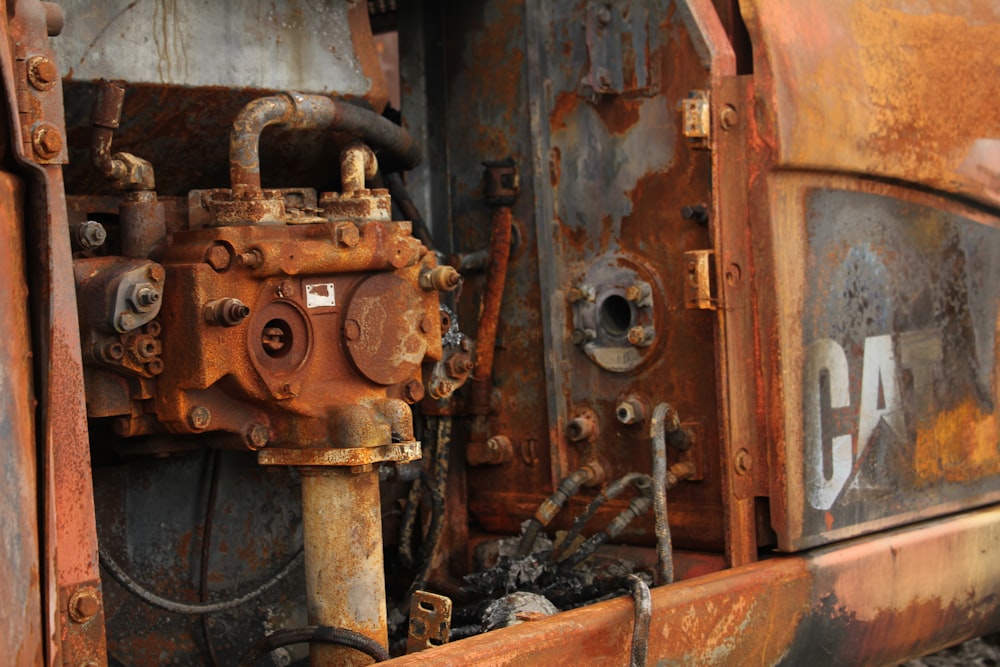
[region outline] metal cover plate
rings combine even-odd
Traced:
[[[775,514],[780,547],[793,550],[988,502],[1000,497],[1000,432],[996,403],[1000,381],[997,364],[998,290],[1000,283],[1000,232],[995,218],[911,191],[830,179],[829,185],[791,187],[790,196],[777,195],[772,213],[781,243],[775,257],[784,419],[784,469],[777,470],[776,485],[784,491],[784,505]]]

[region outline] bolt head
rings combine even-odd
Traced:
[[[155,283],[162,282],[165,274],[163,267],[157,264],[150,264],[147,269],[147,277]]]
[[[335,239],[338,245],[345,248],[353,248],[360,242],[360,232],[355,224],[348,222],[342,222],[337,225],[335,229]]]
[[[738,114],[735,108],[728,104],[720,113],[720,124],[723,130],[729,130],[737,125],[739,118]]]
[[[63,147],[63,139],[58,129],[54,126],[47,124],[42,124],[36,128],[32,134],[32,144],[36,154],[43,159],[50,159],[56,157],[61,151]]]
[[[404,399],[409,403],[416,403],[423,399],[425,392],[423,384],[417,380],[412,380],[407,382],[404,388]]]
[[[130,331],[136,327],[135,317],[132,313],[124,312],[119,315],[116,323],[119,330],[123,331]]]
[[[433,327],[433,323],[430,317],[426,315],[422,315],[420,319],[419,325],[419,329],[421,333],[428,334],[432,331]]]
[[[195,406],[188,412],[188,421],[191,428],[199,431],[207,428],[211,421],[211,412],[206,406]]]
[[[210,247],[206,252],[205,258],[205,262],[211,266],[215,271],[224,271],[230,266],[231,256],[229,249],[225,245],[216,244]]]
[[[37,90],[48,90],[53,87],[58,78],[58,69],[51,59],[42,56],[34,56],[28,60],[27,67],[29,81]]]
[[[627,340],[632,346],[643,347],[650,345],[655,337],[655,333],[652,327],[634,326],[627,332]]]
[[[246,432],[245,437],[248,447],[252,450],[256,450],[266,446],[270,439],[270,432],[263,424],[252,424]]]
[[[86,249],[96,248],[100,246],[105,242],[107,235],[105,228],[99,222],[88,220],[81,224],[77,229],[76,237],[80,246]]]
[[[744,475],[748,473],[752,464],[752,460],[749,453],[745,448],[742,448],[737,451],[734,461],[734,469],[738,475]]]
[[[98,614],[100,610],[100,603],[96,589],[88,586],[76,590],[72,595],[69,601],[68,609],[70,617],[75,623],[84,623],[88,621]]]
[[[361,332],[360,326],[357,321],[349,319],[344,322],[344,338],[349,341],[354,341],[360,338]]]

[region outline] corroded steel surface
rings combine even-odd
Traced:
[[[1000,574],[995,567],[981,567],[983,550],[994,550],[1000,542],[1000,509],[993,508],[861,540],[844,546],[801,556],[784,556],[654,589],[648,656],[659,664],[696,665],[778,665],[893,664],[995,628],[1000,620],[1000,608],[994,592],[1000,587]],[[435,664],[440,665],[622,665],[631,643],[633,604],[630,598],[622,598],[490,633],[392,661],[397,665]],[[873,587],[874,580],[888,585]]]
[[[388,646],[382,546],[382,525],[377,472],[353,473],[343,468],[308,468],[302,470],[303,521],[308,619],[311,625],[321,625],[352,630],[374,639],[383,646]],[[350,648],[315,644],[310,651],[310,664],[319,667],[333,664],[351,666],[372,664],[372,659]]]
[[[995,274],[1000,263],[995,165],[1000,124],[994,101],[974,73],[995,70],[1000,11],[991,3],[938,3],[925,12],[893,1],[878,4],[851,1],[842,5],[745,2],[748,26],[755,43],[753,100],[742,94],[749,127],[749,226],[753,231],[753,282],[762,385],[757,391],[771,400],[766,411],[757,406],[758,429],[765,423],[772,443],[770,478],[772,515],[782,549],[795,549],[995,500],[998,496],[996,338]],[[737,239],[744,222],[723,220]],[[730,145],[731,160],[745,159],[746,151]],[[963,100],[960,114],[948,111],[958,99]]]
[[[39,407],[41,540],[44,572],[43,612],[47,639],[44,656],[49,665],[90,660],[97,664],[106,663],[103,607],[101,600],[89,448],[84,398],[79,390],[82,385],[82,365],[66,211],[61,165],[65,160],[62,90],[57,79],[51,86],[28,86],[21,77],[27,75],[24,65],[33,56],[55,61],[47,39],[59,12],[51,13],[40,2],[20,1],[8,6],[4,45],[0,50],[0,64],[9,111],[16,112],[11,147],[14,157],[29,175],[33,190],[25,209],[25,219],[30,221],[26,237],[28,256],[35,262],[30,269],[35,330],[34,357],[40,370],[38,392]],[[93,593],[85,623],[70,618],[69,601],[85,586]],[[58,140],[58,147],[39,140],[41,133]]]
[[[1000,7],[989,1],[965,3],[942,1],[918,9],[903,0],[835,3],[749,0],[742,3],[754,43],[755,73],[766,85],[758,86],[764,119],[773,131],[776,163],[786,167],[855,173],[916,183],[939,190],[965,195],[994,206],[1000,205],[997,154],[1000,131],[995,97],[984,76],[1000,67],[1000,56],[994,46],[1000,38]]]
[[[683,250],[709,247],[706,228],[681,216],[682,206],[709,200],[709,155],[687,147],[675,129],[675,102],[709,83],[709,71],[691,47],[688,29],[679,11],[652,3],[629,3],[629,9],[613,9],[609,29],[591,32],[594,39],[611,40],[587,44],[588,31],[577,29],[595,14],[579,3],[489,3],[449,13],[447,28],[456,39],[449,43],[449,135],[467,150],[452,153],[450,169],[456,179],[451,206],[458,250],[470,251],[487,245],[485,213],[472,160],[510,153],[521,170],[522,195],[512,208],[518,242],[511,263],[497,341],[494,378],[500,399],[488,432],[508,437],[514,454],[505,465],[469,470],[471,512],[490,531],[515,532],[559,479],[586,462],[599,459],[609,478],[651,466],[644,425],[619,423],[615,411],[624,396],[637,393],[651,405],[661,399],[677,404],[685,424],[697,432],[703,459],[703,481],[684,483],[671,493],[678,544],[721,549],[724,540],[715,395],[712,313],[683,310]],[[609,61],[612,83],[627,92],[615,94],[580,88],[581,76],[596,47],[618,49]],[[576,416],[591,410],[601,422],[597,438],[571,442],[566,430]],[[575,326],[574,316],[588,301],[577,300],[572,290],[594,286],[593,305],[584,317],[598,319],[593,342],[586,341],[588,326]],[[479,280],[469,279],[464,290],[472,303],[460,313],[467,322],[478,304]],[[653,532],[651,517],[637,523],[625,540],[648,541]],[[555,523],[564,528],[589,499],[583,498]],[[626,507],[625,500],[608,507],[603,522]],[[630,286],[640,290],[635,301],[627,300]]]
[[[43,642],[37,499],[37,471],[33,406],[30,328],[27,294],[28,288],[24,262],[24,185],[22,180],[3,172],[0,176],[0,227],[4,242],[0,247],[0,264],[3,268],[0,280],[0,331],[4,332],[4,343],[0,348],[0,440],[0,479],[5,490],[4,501],[0,506],[0,522],[6,535],[17,537],[2,540],[0,583],[0,641],[11,664],[19,667],[41,664],[43,655]]]

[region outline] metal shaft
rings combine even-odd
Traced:
[[[388,643],[378,473],[373,471],[353,473],[348,469],[336,467],[311,467],[302,469],[303,516],[308,619],[310,624],[349,629],[369,637],[386,647]],[[370,665],[373,660],[355,649],[325,644],[313,644],[310,649],[310,665],[314,667]]]

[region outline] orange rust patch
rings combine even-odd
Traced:
[[[557,96],[552,112],[550,114],[550,129],[554,132],[567,128],[566,119],[576,108],[579,98],[574,92],[564,91]]]
[[[639,121],[642,100],[608,96],[598,102],[595,107],[600,117],[612,135],[618,134],[623,135]]]
[[[1000,440],[1000,432],[996,415],[984,412],[969,399],[952,410],[939,413],[931,423],[918,425],[914,462],[919,483],[931,484],[943,478],[950,482],[964,482],[979,479],[1000,473],[1000,458],[997,444]]]

